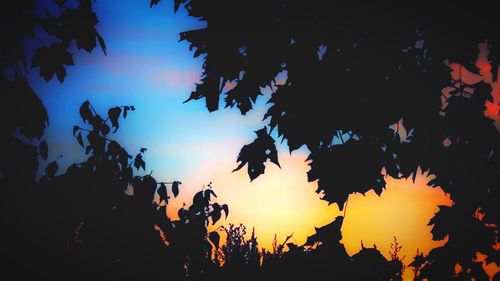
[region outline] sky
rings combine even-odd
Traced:
[[[202,58],[193,58],[187,42],[178,42],[180,32],[204,27],[205,23],[188,17],[182,8],[174,15],[172,1],[161,1],[156,8],[150,9],[148,1],[102,1],[95,2],[95,10],[100,21],[97,27],[107,45],[107,55],[97,48],[91,54],[81,51],[75,54],[75,66],[66,68],[68,75],[62,84],[55,79],[47,82],[38,76],[36,68],[30,75],[30,82],[48,110],[50,124],[45,134],[49,149],[48,163],[63,155],[59,160],[60,171],[64,171],[68,164],[84,160],[84,153],[72,135],[72,126],[83,125],[78,113],[79,106],[87,99],[103,116],[111,106],[132,105],[136,108],[121,122],[119,132],[112,136],[133,155],[142,147],[148,148],[145,157],[147,174],[151,173],[157,180],[166,181],[178,180],[182,182],[180,196],[169,204],[169,214],[174,217],[182,203],[189,204],[193,194],[211,182],[218,196],[217,202],[229,204],[229,217],[210,229],[230,223],[243,223],[250,230],[254,227],[261,246],[270,249],[275,233],[281,242],[293,232],[292,242],[303,244],[308,236],[314,234],[315,228],[330,223],[336,216],[342,214],[336,204],[329,205],[315,193],[317,182],[307,182],[307,150],[302,148],[290,154],[284,143],[277,146],[281,168],[267,162],[265,173],[251,183],[245,169],[232,173],[237,164],[236,158],[241,147],[255,139],[254,131],[263,128],[262,118],[266,110],[265,97],[260,97],[253,110],[243,117],[237,109],[224,109],[211,113],[207,112],[203,99],[183,104],[201,77]],[[361,249],[361,240],[366,247],[376,245],[387,258],[389,246],[395,236],[402,245],[406,263],[410,263],[418,248],[425,253],[444,242],[432,241],[428,221],[438,209],[439,204],[451,205],[450,197],[438,187],[426,186],[431,175],[426,172],[418,171],[417,181],[387,177],[387,187],[380,197],[373,193],[351,195],[343,228],[343,243],[351,256]]]

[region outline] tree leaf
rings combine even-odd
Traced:
[[[185,220],[186,219],[188,215],[188,211],[186,209],[182,208],[181,207],[178,211],[178,215],[181,220]]]
[[[39,146],[39,153],[42,158],[42,159],[47,160],[48,154],[48,146],[45,140],[41,142]]]
[[[180,6],[180,4],[185,2],[187,0],[174,0],[174,13],[177,12]],[[160,0],[156,0],[158,1]]]
[[[217,231],[214,231],[209,233],[209,237],[210,241],[216,246],[217,249],[219,247],[220,237],[220,236]]]
[[[56,161],[54,161],[47,165],[47,166],[45,170],[47,176],[52,177],[55,175],[58,169],[58,165]]]
[[[177,197],[179,193],[179,184],[182,184],[178,181],[174,181],[172,184],[172,192],[174,195],[174,197]]]
[[[72,174],[77,173],[75,172],[79,170],[79,166],[76,164],[74,163],[72,164],[67,168],[66,173],[68,174]]]
[[[55,43],[48,47],[43,46],[36,49],[32,58],[32,67],[40,67],[39,75],[47,81],[51,80],[55,73],[61,84],[66,76],[65,65],[74,65],[72,54],[66,51],[67,46],[62,43]]]
[[[161,183],[160,186],[157,191],[158,193],[160,202],[163,201],[168,204],[168,200],[169,198],[167,194],[167,189],[164,183]]]
[[[208,200],[204,197],[203,192],[204,191],[200,191],[196,193],[193,198],[193,204],[191,207],[198,210],[203,210],[203,208],[207,207],[209,204]]]
[[[151,8],[156,5],[161,1],[159,0],[151,0],[150,4],[150,8]]]
[[[99,22],[96,15],[92,9],[92,1],[79,1],[81,6],[74,8],[64,9],[59,18],[59,34],[62,40],[68,44],[73,40],[76,42],[76,47],[79,49],[83,49],[90,53],[96,46],[96,38],[100,45],[101,43],[101,48],[104,47],[103,50],[105,53],[105,48],[104,41],[94,27]]]
[[[100,135],[98,131],[96,130],[89,132],[87,135],[87,139],[95,155],[100,155],[104,154],[106,145],[106,139]]]
[[[269,159],[278,166],[280,166],[278,161],[277,152],[274,139],[268,135],[265,126],[264,128],[255,132],[257,134],[257,138],[251,143],[243,146],[238,156],[237,161],[241,163],[233,170],[233,172],[239,170],[248,163],[248,172],[251,182],[260,175],[264,173],[265,169],[264,163]]]
[[[229,209],[227,204],[223,204],[221,207],[225,214],[225,218],[227,218],[229,213]]]
[[[83,148],[84,146],[82,135],[81,131],[80,133],[79,131],[77,138],[77,140],[81,147]]]
[[[90,103],[87,99],[80,107],[79,112],[81,117],[84,122],[86,122],[90,123],[90,121],[93,117],[94,116],[90,107]],[[75,131],[75,127],[77,127],[76,125],[74,128],[74,133]]]
[[[109,134],[110,130],[109,126],[106,124],[102,124],[100,129],[101,129],[102,134],[105,135]]]
[[[208,189],[204,191],[204,197],[208,199],[207,200],[211,201],[209,200],[211,200],[210,197],[212,194],[214,197],[218,197],[217,196],[213,190],[212,189]]]
[[[141,165],[139,160],[142,156],[139,154],[137,154],[134,160],[134,163],[133,164],[137,171],[138,169],[139,171],[139,169]]]
[[[214,209],[210,214],[210,215],[212,218],[212,225],[215,225],[217,221],[221,218],[221,211],[220,206],[218,209]]]
[[[119,127],[119,125],[118,120],[121,113],[121,108],[119,107],[115,107],[108,110],[108,117],[112,125],[115,129],[114,132],[116,132]]]
[[[145,163],[142,158],[142,155],[141,154],[137,154],[134,160],[134,167],[138,170],[142,167],[145,172]]]
[[[16,127],[20,127],[18,132],[30,139],[36,138],[40,139],[48,123],[48,115],[45,107],[40,99],[25,79],[17,79],[11,82],[3,76],[0,83],[3,95],[3,100],[0,104],[0,115],[3,123],[0,127],[5,134],[8,130],[12,132]]]
[[[80,128],[79,126],[73,126],[73,136],[76,137],[76,132],[81,129]]]
[[[96,36],[100,46],[105,55],[107,55],[106,50],[106,45],[104,40],[101,35],[97,32],[96,31]]]

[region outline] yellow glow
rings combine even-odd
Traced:
[[[181,197],[169,204],[169,215],[175,217],[177,209],[182,206],[182,202],[190,203],[190,197],[205,183],[211,181],[218,196],[217,202],[229,204],[229,214],[227,221],[223,219],[214,226],[210,226],[210,231],[222,225],[243,223],[247,228],[248,236],[254,226],[261,247],[271,250],[274,234],[278,235],[279,241],[283,241],[285,237],[293,233],[293,242],[299,245],[305,243],[307,237],[315,233],[314,227],[319,227],[331,222],[335,217],[342,214],[336,204],[329,205],[320,199],[320,195],[315,193],[317,182],[309,183],[306,174],[309,168],[306,162],[307,154],[294,154],[292,155],[280,155],[281,169],[273,164],[267,162],[265,174],[250,182],[245,168],[233,173],[229,172],[236,166],[233,161],[207,163],[199,173],[199,178],[183,184],[183,188],[199,185],[198,189],[191,192],[184,190]],[[446,241],[433,241],[428,221],[438,209],[437,205],[451,205],[451,199],[438,187],[430,187],[426,184],[432,178],[428,174],[417,171],[416,181],[386,177],[386,188],[379,198],[372,190],[364,195],[357,193],[349,197],[346,216],[343,227],[343,242],[349,255],[357,253],[361,247],[361,239],[366,247],[371,247],[375,244],[384,256],[389,257],[390,244],[395,236],[403,247],[401,253],[406,256],[404,263],[410,263],[416,253],[417,249],[426,254],[434,247],[441,245]],[[405,279],[411,276],[408,269]]]
[[[305,243],[307,237],[315,233],[314,227],[327,224],[339,213],[337,205],[329,205],[324,201],[320,200],[319,195],[315,193],[317,183],[308,183],[306,174],[309,168],[305,161],[308,156],[304,154],[295,154],[291,155],[280,155],[281,169],[273,164],[267,162],[265,173],[251,183],[247,174],[246,167],[237,172],[231,173],[236,164],[231,162],[224,166],[219,162],[206,165],[217,171],[206,174],[200,174],[200,178],[204,178],[205,183],[211,181],[218,196],[217,202],[229,204],[229,217],[209,229],[213,229],[221,224],[226,225],[230,223],[238,224],[243,223],[247,228],[248,235],[254,226],[258,239],[259,245],[267,249],[271,249],[274,235],[277,234],[279,241],[283,241],[285,237],[293,233],[292,242],[299,244]],[[184,197],[169,204],[169,215],[175,217],[176,210],[185,202],[189,204],[192,193],[186,192]]]
[[[446,241],[432,241],[431,226],[427,226],[429,220],[438,209],[438,205],[452,205],[449,196],[439,187],[431,187],[426,185],[433,176],[418,170],[415,182],[410,178],[396,179],[386,176],[386,188],[382,193],[380,197],[372,191],[368,192],[364,195],[357,193],[350,196],[342,229],[343,237],[342,241],[350,255],[357,253],[361,248],[361,240],[365,247],[372,247],[375,243],[380,252],[388,259],[390,246],[394,236],[402,246],[401,255],[407,257],[402,261],[408,265],[413,259],[418,249],[425,254],[435,247],[443,245]],[[412,275],[411,270],[406,270],[404,279],[410,279]]]
[[[227,186],[233,189],[232,193],[225,189],[220,191],[220,201],[229,203],[231,213],[227,221],[236,224],[241,222],[247,226],[250,232],[252,227],[255,227],[258,240],[261,246],[270,250],[275,233],[281,242],[287,236],[293,233],[292,241],[298,244],[304,244],[308,236],[315,233],[314,227],[329,223],[338,212],[338,207],[334,205],[329,205],[324,201],[320,200],[318,195],[314,192],[317,184],[308,182],[306,173],[309,168],[305,162],[306,155],[284,155],[279,159],[282,169],[272,164],[266,165],[266,172],[251,183],[245,169],[213,180],[219,191],[222,186]]]

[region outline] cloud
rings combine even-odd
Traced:
[[[106,76],[117,80],[110,83],[110,79],[105,79],[103,84],[98,80],[88,86],[89,89],[100,91],[109,91],[115,88],[123,88],[132,81],[134,83],[143,83],[160,91],[156,92],[171,92],[181,93],[187,97],[190,91],[194,90],[195,84],[201,80],[201,70],[194,66],[179,65],[175,63],[169,64],[168,59],[159,59],[158,57],[137,53],[114,53],[107,56],[93,56],[87,57],[81,62],[81,66],[92,69],[93,77]]]
[[[187,90],[194,89],[195,83],[199,83],[201,79],[201,72],[197,70],[191,69],[185,69],[181,70],[177,69],[166,68],[155,71],[149,79],[154,87],[163,87],[183,90]]]

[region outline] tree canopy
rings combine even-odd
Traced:
[[[372,190],[380,194],[385,184],[384,175],[407,177],[415,173],[418,166],[438,175],[431,183],[449,192],[454,203],[452,207],[443,207],[430,222],[435,239],[450,238],[446,245],[431,252],[419,277],[445,279],[454,274],[456,263],[462,267],[459,276],[482,278],[484,273],[475,256],[477,252],[488,255],[488,261],[499,262],[495,244],[498,239],[498,196],[500,135],[491,118],[498,118],[500,112],[493,116],[485,116],[486,104],[499,101],[493,97],[492,85],[498,81],[497,53],[499,36],[494,23],[496,16],[492,2],[457,4],[392,3],[388,5],[373,3],[361,6],[357,3],[332,3],[328,1],[219,1],[175,0],[175,10],[183,6],[191,16],[207,22],[206,28],[182,32],[179,39],[188,41],[195,57],[204,55],[203,78],[186,101],[204,98],[208,111],[218,110],[220,105],[238,108],[243,115],[251,110],[263,87],[271,87],[273,91],[268,101],[270,106],[263,118],[268,122],[266,135],[261,130],[253,143],[243,147],[238,158],[240,169],[248,162],[248,172],[251,180],[263,173],[268,159],[278,165],[271,133],[275,129],[278,137],[286,141],[291,152],[303,146],[310,150],[308,180],[318,182],[318,193],[323,192],[323,199],[342,207],[350,193]],[[471,82],[463,68],[481,78]],[[476,58],[479,43],[483,43],[482,60]],[[285,82],[275,81],[279,73],[287,73]],[[456,75],[449,75],[456,65],[460,65]]]

